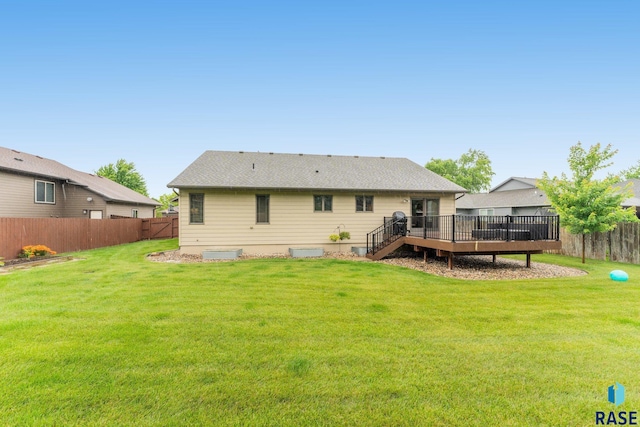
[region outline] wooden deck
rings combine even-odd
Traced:
[[[426,260],[427,254],[426,249],[434,249],[436,252],[436,256],[448,258],[448,267],[453,270],[454,260],[455,256],[474,255],[492,255],[494,256],[504,254],[525,254],[527,267],[531,267],[531,254],[540,254],[545,251],[561,249],[562,245],[561,241],[557,240],[533,240],[503,241],[485,240],[454,242],[446,240],[432,239],[418,237],[404,236],[401,237],[372,254],[367,254],[367,257],[373,260],[379,260],[387,256],[403,245],[411,245],[418,252],[423,252]]]

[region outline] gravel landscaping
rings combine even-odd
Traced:
[[[455,259],[453,271],[448,269],[447,260],[443,258],[429,258],[425,264],[422,257],[412,252],[395,254],[395,256],[378,261],[372,261],[364,257],[358,256],[352,253],[341,253],[326,253],[322,258],[335,259],[341,259],[366,262],[377,262],[400,266],[413,269],[440,276],[471,280],[507,280],[563,277],[587,275],[583,270],[542,263],[532,262],[530,268],[526,268],[524,261],[497,257],[496,262],[492,263],[492,256],[460,256]],[[180,255],[179,250],[151,253],[147,259],[156,262],[185,263],[212,262],[238,262],[243,260],[259,258],[291,258],[285,254],[264,256],[256,255],[242,255],[236,260],[203,260],[201,255]]]

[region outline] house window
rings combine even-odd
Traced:
[[[189,216],[191,224],[204,224],[203,206],[204,207],[204,193],[190,193],[189,196],[190,216]]]
[[[40,203],[55,204],[55,183],[53,182],[35,180],[35,202]]]
[[[314,212],[332,212],[332,195],[314,195]]]
[[[369,196],[364,195],[360,196],[356,196],[355,198],[356,202],[356,212],[373,212],[373,196]]]
[[[269,222],[269,195],[256,195],[256,223],[261,224],[259,223],[268,224]]]
[[[134,218],[138,218],[138,209],[132,209],[131,217]]]
[[[494,209],[492,208],[488,208],[490,209],[479,209],[479,215],[482,216],[493,216],[494,214]]]

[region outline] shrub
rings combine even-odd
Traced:
[[[341,240],[350,239],[350,232],[344,231],[339,233],[339,239]]]
[[[350,239],[350,233],[345,231],[344,231],[337,234],[331,234],[328,238],[334,242],[341,241],[346,239]]]
[[[54,255],[57,253],[44,245],[28,245],[23,247],[18,255],[19,258],[30,258],[36,256]]]

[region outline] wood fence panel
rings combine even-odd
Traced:
[[[23,246],[40,244],[45,245],[57,252],[71,252],[135,242],[142,240],[141,219],[131,218],[121,220],[74,218],[0,218],[0,257],[7,259],[15,259]]]
[[[619,223],[615,229],[608,233],[591,233],[586,236],[586,240],[585,257],[591,259],[606,260],[636,264],[640,264],[640,223]],[[565,229],[561,229],[561,234],[562,248],[561,253],[565,255],[580,257],[582,256],[582,236],[569,234]]]
[[[640,254],[639,250],[640,246],[640,223],[621,223],[611,233],[611,250],[610,257],[611,261],[639,264],[640,262]]]
[[[162,217],[164,218],[155,218],[143,219],[142,226],[142,239],[162,239],[178,237],[178,225],[179,223],[178,218]]]

